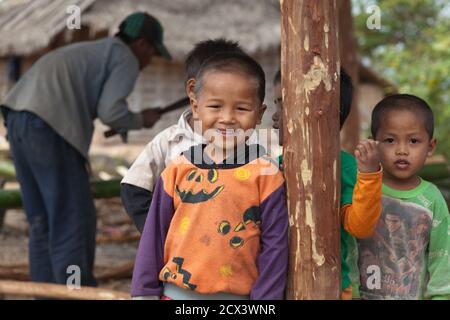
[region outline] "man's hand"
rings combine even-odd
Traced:
[[[371,139],[365,139],[358,144],[354,152],[357,162],[357,166],[359,171],[365,173],[376,172],[380,170],[380,155],[378,150],[378,146],[379,142]]]
[[[153,109],[148,109],[144,110],[141,112],[143,119],[143,127],[146,128],[150,128],[159,120],[161,116],[160,112],[160,108],[151,108]]]

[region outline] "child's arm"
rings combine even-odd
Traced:
[[[261,250],[257,260],[257,263],[259,275],[253,287],[249,299],[256,300],[283,299],[287,278],[288,254],[288,215],[286,203],[284,183],[279,188],[262,202],[261,207],[261,218],[262,222],[260,227],[261,231]]]
[[[152,192],[140,187],[131,184],[125,183],[121,183],[121,197],[123,205],[126,211],[134,223],[139,232],[142,233],[144,228],[145,222],[150,206],[152,198]]]
[[[152,203],[147,218],[141,238],[137,254],[132,278],[131,291],[131,297],[162,296],[162,285],[159,279],[159,274],[164,265],[164,246],[167,234],[174,211],[173,202],[173,198],[165,192],[163,179],[161,176],[156,185]]]
[[[358,170],[357,179],[353,193],[352,199],[352,203],[342,206],[341,210],[342,216],[342,220],[345,230],[357,238],[362,238],[370,236],[373,232],[375,228],[381,213],[381,196],[382,174],[380,166],[380,158],[377,147],[378,142],[368,139],[360,142],[355,150],[355,154]]]
[[[450,254],[450,218],[448,209],[444,199],[440,194],[434,208],[432,225],[428,250],[427,272],[429,276],[429,280],[426,287],[424,295],[425,299],[450,299],[450,262],[449,258]]]
[[[168,148],[168,138],[170,134],[170,127],[156,136],[144,149],[129,169],[121,182],[121,196],[123,204],[127,213],[132,219],[140,233],[142,233],[146,217],[149,210],[152,199],[152,191],[161,174],[165,167],[165,160],[167,156]]]

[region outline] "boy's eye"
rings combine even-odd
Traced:
[[[386,138],[386,140],[385,138],[383,142],[388,143],[389,143],[389,144],[394,142],[394,139],[392,138]]]
[[[209,105],[206,107],[216,109],[220,108],[220,105]]]
[[[237,110],[242,111],[252,111],[247,107],[237,107]]]
[[[419,140],[415,138],[411,138],[410,141],[412,144],[415,144],[419,142]]]

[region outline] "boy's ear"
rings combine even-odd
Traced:
[[[186,85],[185,88],[187,96],[190,98],[193,96],[195,96],[194,92],[195,84],[196,82],[194,78],[191,78],[186,81]]]
[[[263,103],[260,107],[259,111],[257,125],[261,124],[263,116],[267,108],[268,107],[264,104]]]
[[[194,78],[190,78],[186,83],[186,92],[190,101],[192,111],[193,115],[193,119],[198,119],[198,104],[196,95],[194,90],[196,82]]]
[[[190,99],[191,108],[194,121],[199,119],[198,110],[198,104],[195,94],[191,96]]]
[[[428,151],[427,155],[428,157],[432,156],[436,148],[437,142],[436,138],[432,138],[429,142]]]

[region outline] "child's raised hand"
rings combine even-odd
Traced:
[[[360,141],[356,148],[354,152],[357,162],[357,166],[359,171],[365,173],[376,172],[380,170],[380,155],[378,150],[378,146],[379,142],[371,139],[366,139],[361,141]]]

